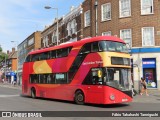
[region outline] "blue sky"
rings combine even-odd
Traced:
[[[24,40],[35,31],[40,30],[38,31],[43,31],[45,26],[45,25],[49,25],[52,24],[53,20],[56,16],[56,10],[51,9],[49,10],[44,9],[44,6],[49,6],[53,7],[58,8],[59,16],[60,17],[66,14],[70,11],[70,7],[73,6],[77,6],[81,4],[84,0],[2,0],[4,1],[1,0],[0,7],[0,44],[4,52],[5,51],[10,50],[11,52],[12,47],[16,47],[16,45],[20,43]],[[18,41],[13,43],[11,41]]]

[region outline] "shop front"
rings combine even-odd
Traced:
[[[142,58],[142,62],[143,72],[143,76],[145,77],[147,85],[147,88],[157,88],[157,82],[156,67],[156,58]]]
[[[9,84],[10,82],[12,85],[15,80],[16,82],[17,76],[15,72],[9,72],[6,74],[6,78]]]

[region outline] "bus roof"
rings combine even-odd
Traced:
[[[54,46],[50,47],[37,50],[31,52],[28,54],[35,54],[43,52],[47,52],[47,51],[59,49],[78,45],[83,45],[83,44],[97,41],[106,40],[118,42],[125,43],[123,40],[117,37],[113,36],[97,36],[99,37],[94,37],[82,39],[79,41],[74,42],[70,42],[63,44],[57,45],[59,46]]]

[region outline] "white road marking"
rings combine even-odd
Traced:
[[[21,95],[18,94],[16,95],[0,95],[0,97],[16,97]]]

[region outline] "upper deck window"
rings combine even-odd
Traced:
[[[87,54],[93,52],[97,52],[101,51],[99,52],[103,51],[118,52],[123,52],[127,53],[128,51],[126,45],[124,43],[109,41],[100,41],[98,42],[98,41],[96,42],[88,43],[83,46],[80,52],[80,54]]]
[[[46,60],[50,58],[50,53],[48,52],[44,52],[40,54],[40,60]]]
[[[99,44],[99,51],[106,51],[119,52],[128,52],[127,49],[126,45],[123,43],[108,41],[100,41]]]
[[[58,58],[63,57],[69,56],[67,55],[70,53],[71,49],[71,47],[67,47],[69,48],[58,49],[57,52],[57,56]]]
[[[86,54],[91,52],[91,43],[86,43],[88,44],[85,44],[81,50],[80,54]]]
[[[25,60],[25,62],[30,62],[31,61],[30,57],[31,59],[30,55],[28,55]]]
[[[40,59],[40,54],[33,54],[31,58],[31,61],[34,62],[35,61],[39,61]]]

